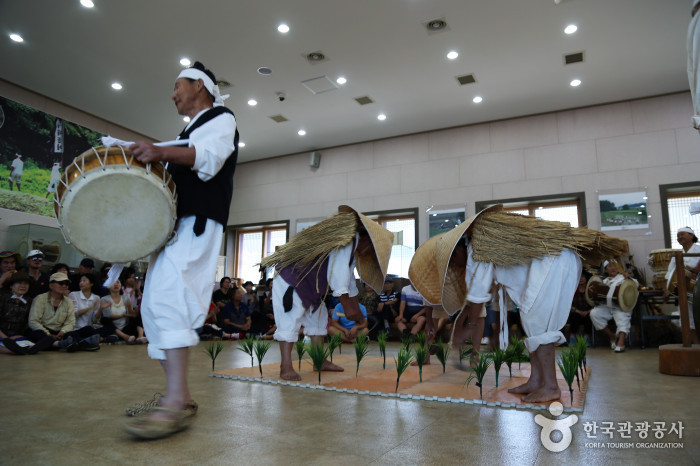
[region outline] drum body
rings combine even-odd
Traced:
[[[144,257],[163,246],[171,235],[176,221],[176,197],[175,186],[170,175],[161,164],[144,164],[136,160],[125,147],[93,148],[78,156],[66,170],[59,183],[55,197],[54,211],[60,227],[67,242],[86,255],[107,262],[125,263]]]
[[[655,273],[666,273],[670,260],[674,257],[675,249],[659,249],[651,251],[648,258],[648,263]]]
[[[631,312],[636,305],[638,297],[638,292],[637,283],[630,279],[627,279],[614,289],[613,293],[612,300],[623,312]],[[585,298],[588,303],[593,306],[600,304],[607,304],[607,296],[609,293],[609,286],[605,285],[600,277],[593,275],[589,280],[586,286]]]

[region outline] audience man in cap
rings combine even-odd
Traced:
[[[44,257],[44,253],[38,249],[34,249],[27,254],[26,263],[26,272],[33,280],[28,293],[27,294],[32,298],[36,297],[36,296],[49,290],[49,275],[41,271],[41,268],[43,264]]]

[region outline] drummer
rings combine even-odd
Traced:
[[[695,235],[694,230],[687,226],[677,230],[677,241],[682,247],[684,253],[696,253],[700,254],[700,244],[698,244],[698,237]],[[700,257],[684,257],[683,262],[686,269],[686,275],[689,275],[692,280],[697,280],[698,273],[700,270]],[[675,262],[675,258],[671,258],[665,278],[667,284],[673,279],[676,272]],[[691,329],[695,330],[695,326],[692,300],[688,300],[689,321]],[[696,332],[692,332],[693,338],[693,344],[700,344],[700,340]],[[664,296],[664,302],[667,302],[669,294],[668,286]]]
[[[630,325],[632,313],[623,311],[613,303],[611,306],[606,305],[598,305],[591,310],[590,317],[595,330],[601,330],[609,337],[611,349],[616,353],[621,353],[625,351],[625,343],[626,337],[630,330]],[[606,276],[603,280],[603,284],[607,286],[612,290],[631,277],[626,273],[620,273],[617,262],[613,260],[605,260],[603,265]],[[608,322],[614,318],[616,326],[616,331],[614,334],[608,326]]]
[[[231,111],[223,106],[223,100],[229,96],[221,96],[214,74],[197,61],[192,67],[184,69],[176,79],[172,98],[179,114],[190,117],[190,122],[177,139],[189,140],[185,147],[163,147],[144,142],[136,142],[128,149],[142,163],[163,162],[176,183],[178,198],[176,239],[151,256],[142,302],[142,314],[144,326],[149,341],[148,353],[151,358],[160,360],[165,372],[167,384],[167,393],[152,412],[126,425],[127,432],[139,438],[155,438],[164,437],[186,428],[188,419],[196,413],[197,406],[190,393],[187,380],[189,347],[199,344],[199,337],[195,330],[204,324],[210,302],[224,228],[227,224],[232,194],[239,136],[235,117]]]

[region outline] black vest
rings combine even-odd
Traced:
[[[196,235],[202,234],[207,219],[212,219],[219,223],[225,228],[227,224],[232,196],[233,188],[233,178],[237,161],[239,134],[236,128],[234,139],[234,150],[227,159],[218,173],[210,180],[205,182],[200,179],[195,171],[188,167],[172,163],[167,163],[167,170],[172,176],[177,190],[177,219],[193,215],[197,217],[194,230]],[[210,109],[200,116],[193,125],[185,130],[179,135],[179,139],[187,139],[193,131],[223,113],[229,113],[233,115],[232,111],[222,105]]]

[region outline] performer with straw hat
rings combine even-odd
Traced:
[[[289,242],[261,262],[263,267],[275,267],[277,273],[272,294],[274,315],[277,329],[273,337],[279,341],[281,354],[280,377],[286,380],[301,380],[300,376],[294,369],[291,356],[301,325],[315,344],[322,344],[325,335],[328,317],[322,302],[323,296],[330,290],[340,301],[349,320],[362,322],[364,318],[359,307],[354,272],[355,266],[362,280],[376,291],[383,287],[394,237],[393,233],[362,214],[347,206],[340,206],[338,214],[300,232]],[[326,361],[321,370],[342,371],[341,367]]]
[[[566,324],[572,300],[582,268],[582,261],[597,264],[605,257],[617,256],[627,251],[627,243],[584,228],[571,228],[567,223],[546,221],[532,217],[502,212],[502,206],[496,205],[480,212],[452,230],[428,241],[416,251],[409,270],[409,276],[419,291],[429,300],[436,300],[440,297],[444,309],[451,315],[465,307],[471,323],[478,324],[471,331],[475,346],[480,339],[478,322],[483,304],[491,300],[491,289],[495,282],[499,294],[501,313],[501,347],[507,346],[507,319],[505,315],[505,293],[519,308],[523,327],[528,336],[524,342],[530,354],[532,366],[530,379],[524,384],[508,391],[525,395],[524,402],[545,402],[561,397],[555,374],[554,347],[566,341],[560,330]],[[455,322],[455,338],[463,338],[460,315]]]

